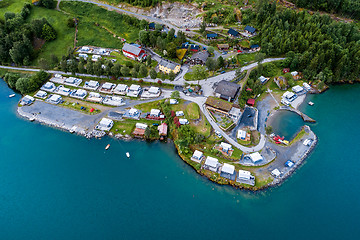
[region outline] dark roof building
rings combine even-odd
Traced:
[[[190,50],[196,52],[200,50],[200,47],[199,46],[195,44],[183,43],[181,47],[183,49],[188,49],[190,45]]]
[[[237,84],[232,82],[228,82],[228,81],[223,80],[221,81],[220,81],[216,89],[215,90],[216,96],[221,98],[222,99],[229,101],[229,102],[234,100],[239,91],[241,87]]]
[[[239,36],[239,32],[231,28],[228,30],[228,34],[234,36],[234,37],[238,37]]]
[[[194,65],[201,64],[199,65],[204,65],[210,54],[206,51],[201,51],[199,52],[198,52],[192,55],[190,60],[190,64]]]
[[[247,32],[251,34],[254,34],[256,30],[255,28],[248,25],[247,25],[244,30],[246,31],[244,32]]]
[[[149,29],[155,29],[155,23],[153,22],[149,24]]]
[[[261,47],[259,45],[255,44],[250,46],[251,49],[257,48]]]
[[[205,36],[209,39],[213,39],[217,38],[218,34],[217,36],[217,33],[210,33]]]

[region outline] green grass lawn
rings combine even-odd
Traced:
[[[156,101],[144,103],[134,106],[134,108],[138,109],[144,112],[150,112],[152,108],[153,109],[160,109],[160,106],[158,105],[161,101],[165,101],[163,100],[160,100]]]
[[[186,112],[190,120],[191,119],[199,119],[200,115],[200,111],[199,107],[196,103],[192,102],[193,103],[189,103],[186,107]]]
[[[133,42],[138,39],[139,29],[135,26],[130,25],[124,21],[122,15],[114,11],[109,11],[93,4],[80,2],[61,2],[60,8],[75,17],[79,18],[79,31],[78,35],[79,41],[79,45],[85,45],[98,44],[103,47],[121,48],[121,41],[113,37],[113,35],[101,27],[105,27],[118,36],[127,40],[127,42]],[[99,26],[95,26],[96,22]]]
[[[256,53],[252,53],[244,54],[240,53],[242,54],[238,54],[236,57],[237,60],[239,65],[243,65],[250,62],[255,60],[255,57]]]
[[[31,3],[31,1],[29,0],[4,0],[0,2],[0,19],[3,20],[4,20],[4,15],[6,12],[10,12],[19,13],[26,2],[27,3]]]

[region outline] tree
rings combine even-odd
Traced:
[[[26,41],[19,41],[14,43],[12,48],[10,49],[9,53],[13,62],[14,62],[17,64],[23,64],[24,59],[28,56],[32,48],[31,43],[25,40]]]
[[[263,53],[259,53],[255,55],[255,61],[259,63],[260,63],[264,60],[265,56],[265,54]]]
[[[56,65],[59,63],[59,59],[55,54],[51,54],[50,58],[51,60],[51,64]]]
[[[120,69],[122,70],[120,70],[123,76],[129,76],[130,72],[130,69],[127,67],[125,66]]]
[[[78,72],[81,73],[85,73],[85,67],[84,62],[80,61],[78,65]]]
[[[168,42],[172,42],[174,40],[175,36],[175,30],[172,28],[171,28],[168,33],[167,36],[167,40]]]
[[[169,80],[174,81],[176,77],[175,73],[172,71],[170,71],[169,76]]]
[[[175,91],[171,93],[171,98],[179,99],[180,98],[180,94],[179,91]]]
[[[155,30],[157,31],[161,31],[163,29],[163,25],[156,23],[155,26]]]
[[[273,129],[272,130],[272,126],[266,126],[265,129],[267,135],[268,133],[268,135],[272,133]]]
[[[56,33],[55,29],[54,29],[48,24],[44,24],[42,29],[42,33],[41,36],[44,40],[49,41],[56,39]]]
[[[149,68],[150,67],[152,62],[152,58],[149,54],[149,56],[147,56],[146,60],[146,64]]]
[[[194,65],[192,69],[193,71],[193,76],[195,80],[199,80],[204,79],[207,77],[206,68],[203,66],[199,65],[195,65],[195,67]]]
[[[43,58],[40,58],[38,61],[38,63],[41,69],[45,69],[47,70],[49,69],[49,65],[47,60]]]
[[[45,7],[46,8],[51,9],[55,8],[55,1],[51,0],[40,0],[40,5]]]
[[[203,21],[200,26],[199,32],[202,34],[206,32],[206,23],[207,22]]]
[[[150,71],[150,76],[152,79],[156,79],[157,77],[157,73],[155,69],[153,67]]]
[[[207,50],[210,54],[213,54],[215,50],[214,47],[210,46],[209,46]]]
[[[68,60],[62,60],[60,63],[60,67],[61,71],[66,72],[67,72],[68,68],[67,70],[68,67],[67,64],[68,66],[67,61]]]
[[[24,94],[28,92],[29,92],[30,85],[29,82],[29,78],[26,78],[22,77],[24,78],[19,78],[16,83],[16,90],[20,92],[22,93],[20,94]]]
[[[140,67],[139,72],[140,76],[145,77],[147,77],[148,73],[148,71],[145,65],[143,63]]]
[[[74,76],[75,74],[76,73],[78,69],[78,65],[77,61],[73,60],[72,60],[69,66],[69,69]]]
[[[91,60],[87,62],[86,67],[87,73],[93,75],[94,73],[94,67],[93,60],[92,62]]]
[[[177,46],[176,47],[175,43],[172,42],[168,44],[167,49],[167,55],[171,58],[176,58],[176,54]]]
[[[139,39],[141,43],[142,44],[146,46],[150,44],[149,34],[150,33],[144,30],[141,30],[139,33]]]
[[[75,27],[75,23],[74,18],[68,18],[67,21],[67,25],[70,29],[71,28]]]
[[[220,57],[217,59],[217,68],[223,68],[225,64],[224,60],[222,56],[218,56]]]
[[[103,72],[103,70],[102,65],[100,61],[97,61],[93,66],[94,70],[94,74],[98,76],[101,76]]]
[[[116,77],[117,79],[121,74],[121,65],[118,63],[116,63],[111,69],[111,71],[112,75]]]
[[[136,78],[138,75],[138,70],[137,72],[135,68],[133,68],[130,72],[132,77]]]
[[[9,85],[10,88],[14,89],[16,87],[16,83],[19,78],[20,78],[20,74],[17,73],[7,72],[4,77],[5,82]]]
[[[151,133],[151,131],[149,127],[148,126],[145,130],[144,134],[146,138],[149,138]]]
[[[217,66],[216,61],[212,58],[208,58],[205,64],[209,71],[215,71]]]

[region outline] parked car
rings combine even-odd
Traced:
[[[221,71],[221,74],[225,73],[227,71]]]
[[[190,31],[190,29],[186,28],[186,31]]]

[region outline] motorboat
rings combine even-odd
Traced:
[[[15,94],[11,94],[10,96],[9,94],[9,98],[11,98],[15,96]]]
[[[130,153],[128,152],[126,152],[126,155],[129,159],[130,157]]]
[[[110,148],[110,144],[107,144],[105,148],[105,150],[108,150]]]
[[[310,102],[307,103],[311,106],[315,105],[314,104],[314,103],[310,101]]]

